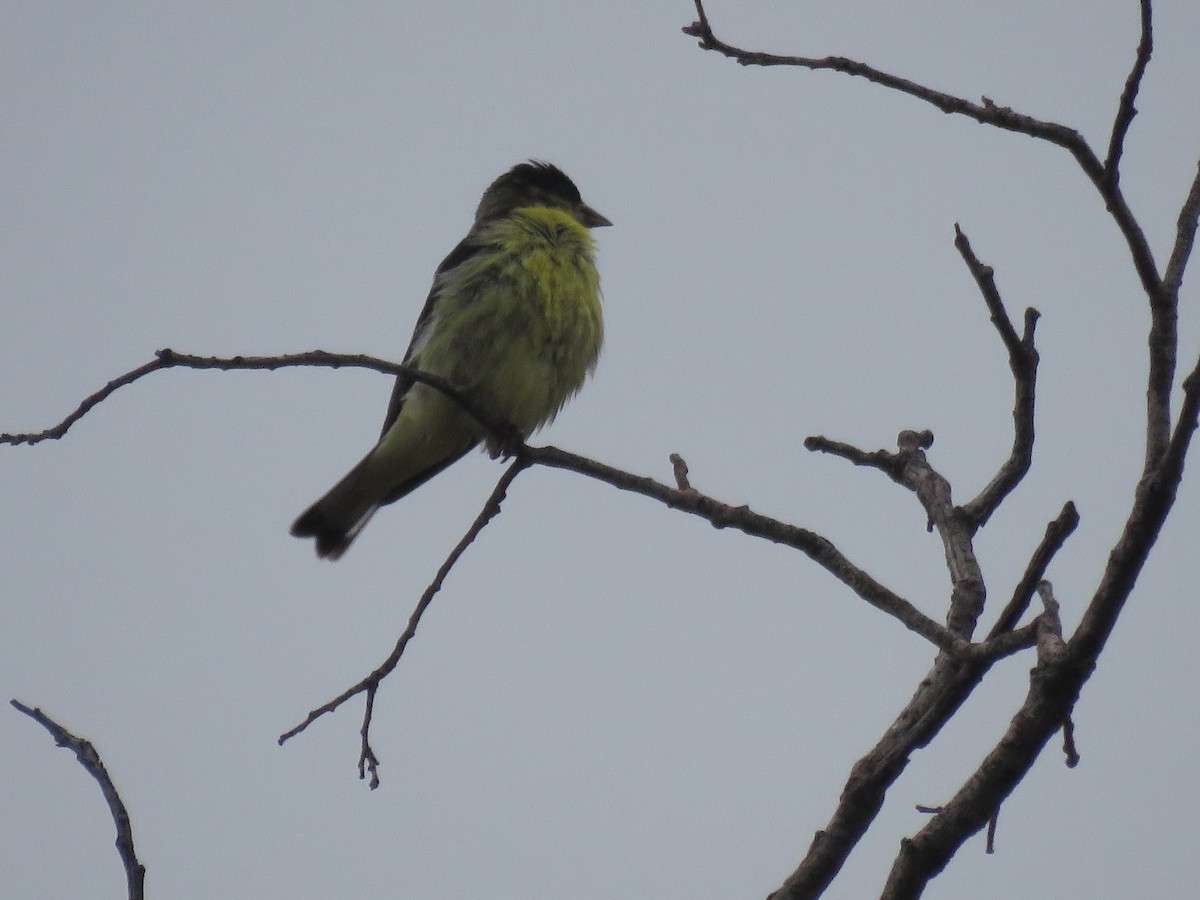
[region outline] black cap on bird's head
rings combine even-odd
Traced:
[[[476,212],[476,224],[508,215],[515,209],[531,206],[544,206],[564,210],[572,214],[580,223],[589,228],[608,226],[612,224],[608,219],[584,203],[578,189],[568,176],[555,166],[544,161],[530,161],[517,165],[499,177],[486,189]]]

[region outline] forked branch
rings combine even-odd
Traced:
[[[980,123],[1048,142],[1067,150],[1100,193],[1126,241],[1139,277],[1148,296],[1155,297],[1162,288],[1152,252],[1120,189],[1118,180],[1109,178],[1104,165],[1077,129],[1014,111],[985,97],[976,103],[882,71],[863,63],[843,57],[811,57],[765,53],[739,48],[716,38],[701,0],[694,0],[699,20],[683,28],[683,32],[697,38],[702,49],[714,51],[747,66],[787,66],[818,70],[829,70],[863,78],[880,86],[906,94],[929,104],[945,113],[965,116]]]
[[[325,704],[311,711],[302,722],[281,735],[277,741],[281,745],[304,730],[319,718],[335,710],[358,694],[366,694],[363,722],[360,729],[361,743],[359,766],[360,779],[370,775],[369,787],[373,790],[379,786],[378,760],[370,744],[370,728],[372,721],[375,697],[380,684],[397,666],[409,642],[415,634],[422,617],[457,561],[489,522],[499,513],[508,488],[516,477],[529,463],[519,459],[506,470],[479,514],[439,569],[434,579],[423,593],[410,617],[407,627],[398,639],[391,653],[376,669],[356,684]]]
[[[1048,524],[1043,538],[1031,558],[1024,573],[1015,588],[1012,597],[1001,613],[988,635],[989,641],[1013,630],[1027,609],[1037,587],[1043,579],[1050,562],[1069,536],[1073,533],[1079,522],[1079,516],[1074,504],[1068,501],[1056,519]]]
[[[990,314],[990,319],[1000,336],[1008,354],[1010,369],[1013,375],[1015,394],[1013,410],[1014,434],[1013,445],[1009,456],[996,475],[978,496],[964,506],[964,513],[975,529],[981,527],[1025,476],[1031,466],[1035,432],[1036,381],[1039,359],[1033,338],[1040,313],[1032,307],[1026,308],[1023,333],[1018,336],[997,289],[992,268],[982,263],[975,254],[965,233],[955,224],[955,245],[976,282]]]
[[[698,38],[703,49],[720,53],[744,65],[796,67],[843,72],[912,96],[944,111],[1066,148],[1097,190],[1126,244],[1150,309],[1145,466],[1124,531],[1110,555],[1101,582],[1073,636],[1063,639],[1056,602],[1042,576],[1051,558],[1078,520],[1070,503],[1050,527],[982,649],[1011,635],[1037,588],[1045,610],[1030,626],[1037,634],[1039,653],[1026,699],[1004,737],[952,799],[913,839],[904,841],[882,896],[890,899],[917,897],[968,837],[994,819],[1000,804],[1023,778],[1051,735],[1064,728],[1069,765],[1078,760],[1070,730],[1070,713],[1171,510],[1200,412],[1200,359],[1183,384],[1184,394],[1178,420],[1172,424],[1171,407],[1177,364],[1179,291],[1200,220],[1200,170],[1179,212],[1176,241],[1161,277],[1145,234],[1122,193],[1119,174],[1125,143],[1136,112],[1136,100],[1153,51],[1151,0],[1140,0],[1141,37],[1113,119],[1106,158],[1102,163],[1078,130],[1024,115],[986,99],[977,104],[842,57],[785,56],[744,50],[716,38],[701,1],[694,0],[699,19],[683,31]],[[999,302],[990,270],[975,258],[964,236],[956,243],[993,312],[993,320],[1006,345],[1017,384],[1013,453],[992,482],[962,510],[965,519],[983,524],[1028,468],[1033,439],[1033,393],[1037,360],[1032,341],[1036,312],[1027,311],[1024,337],[1018,339]],[[882,801],[882,794],[905,760],[894,757],[887,771],[874,763],[879,747],[855,766],[829,827],[818,834],[806,857],[773,898],[812,898],[823,892]],[[918,690],[918,697],[934,683],[957,684],[965,696],[975,672],[954,672],[954,663],[943,659]],[[827,443],[819,448],[897,476],[892,458]]]

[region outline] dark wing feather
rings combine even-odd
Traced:
[[[434,282],[417,322],[404,359],[404,363],[410,363],[417,340],[428,323],[439,295],[439,281],[445,273],[457,267],[483,251],[483,247],[474,241],[472,235],[467,235],[441,263],[435,272]],[[409,376],[402,374],[397,377],[389,402],[381,432],[381,438],[397,419],[402,408],[407,394],[415,381]],[[437,472],[432,472],[426,477],[431,477]]]
[[[413,476],[406,481],[394,487],[380,501],[381,506],[390,504],[405,496],[463,457],[468,452],[478,444],[471,444],[460,453],[450,458],[446,459],[427,469]]]

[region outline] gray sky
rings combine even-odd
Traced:
[[[1050,571],[1069,626],[1077,620],[1125,514],[1141,459],[1146,306],[1114,225],[1065,151],[956,118],[844,75],[740,69],[679,32],[695,15],[690,1],[583,3],[7,3],[0,14],[4,328],[0,330],[0,431],[35,430],[56,422],[87,394],[165,346],[202,354],[269,354],[317,348],[400,357],[436,265],[466,230],[478,195],[495,175],[527,156],[558,162],[615,226],[599,234],[608,340],[596,379],[539,439],[665,480],[671,451],[684,455],[697,488],[821,532],[878,578],[940,619],[948,594],[941,549],[913,497],[880,476],[802,450],[812,433],[888,448],[901,428],[933,428],[932,459],[966,500],[991,476],[1010,444],[1011,382],[1001,345],[951,240],[957,220],[996,276],[1011,311],[1039,307],[1042,372],[1034,471],[977,541],[996,614],[1050,519],[1073,498],[1083,522]],[[321,563],[286,527],[374,441],[391,385],[375,373],[294,369],[272,373],[163,372],[118,393],[55,444],[0,449],[0,693],[40,707],[98,745],[131,810],[153,897],[718,898],[762,896],[780,882],[827,819],[847,773],[912,693],[934,651],[795,553],[708,525],[570,474],[537,469],[520,476],[502,512],[454,571],[377,702],[373,735],[384,785],[372,794],[355,776],[361,704],[354,702],[281,749],[274,738],[383,660],[420,594],[502,470],[475,454],[377,518],[340,564]],[[1002,811],[995,856],[974,838],[928,892],[934,898],[1186,896],[1199,879],[1200,779],[1195,769],[1200,492],[1193,476],[1075,715],[1082,765],[1067,771],[1055,741]],[[1100,148],[1136,45],[1137,3],[714,3],[708,11],[725,40],[784,53],[845,54],[943,89],[1073,125]],[[4,707],[0,715],[0,891],[7,899],[122,896],[111,822],[93,781],[31,721]],[[1200,6],[1158,2],[1156,48],[1126,152],[1123,183],[1161,261],[1200,151]],[[913,805],[943,803],[995,742],[1024,695],[1032,656],[1002,664],[930,749],[917,754],[829,897],[862,898],[878,890],[901,838],[924,823]],[[1200,338],[1194,289],[1185,291],[1181,358],[1194,361]]]

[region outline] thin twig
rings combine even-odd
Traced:
[[[303,731],[317,719],[337,709],[348,700],[361,693],[367,693],[367,701],[361,733],[362,747],[359,767],[361,779],[370,773],[372,790],[378,786],[378,760],[370,747],[369,734],[375,693],[382,680],[396,668],[423,615],[458,560],[487,524],[499,513],[508,488],[520,472],[531,463],[519,455],[500,478],[494,490],[470,527],[442,564],[433,580],[425,590],[410,617],[406,629],[398,639],[391,653],[377,668],[355,685],[325,704],[311,711],[302,722],[278,737],[280,746]]]
[[[1017,623],[1024,614],[1038,585],[1055,555],[1079,524],[1079,515],[1073,502],[1067,501],[1057,517],[1047,525],[1044,536],[1032,555],[1024,573],[1015,588],[1012,597],[998,617],[987,638],[990,641],[1015,628]]]
[[[1191,442],[1196,432],[1200,413],[1200,357],[1183,383],[1184,394],[1174,432],[1166,449],[1152,469],[1138,484],[1133,504],[1121,533],[1108,558],[1099,584],[1067,646],[1079,669],[1090,671],[1109,637],[1123,608],[1175,502]]]
[[[1125,139],[1137,111],[1135,104],[1140,85],[1153,51],[1152,13],[1150,0],[1140,0],[1141,14],[1141,35],[1133,66],[1128,76],[1120,99],[1111,134],[1107,156],[1104,165],[1106,190],[1114,191],[1119,183],[1119,170]]]
[[[102,388],[84,399],[74,411],[56,425],[40,432],[24,433],[0,433],[0,444],[34,444],[47,440],[57,440],[64,436],[70,427],[85,415],[94,407],[120,388],[128,385],[150,373],[166,367],[160,354],[158,359],[145,364],[111,380]]]
[[[898,480],[904,463],[899,454],[887,450],[865,451],[848,443],[828,438],[821,435],[815,435],[805,438],[804,447],[809,451],[823,453],[844,459],[857,466],[879,469],[893,480]]]
[[[364,716],[360,731],[361,746],[358,768],[360,780],[364,779],[369,771],[370,775],[369,788],[374,791],[379,785],[380,781],[378,773],[379,761],[370,744],[370,727],[373,717],[374,703],[380,681],[374,681],[367,687],[364,708]]]
[[[30,708],[14,698],[10,703],[15,708],[36,721],[49,731],[57,746],[70,749],[87,772],[98,782],[115,824],[117,835],[115,844],[126,875],[129,900],[142,900],[144,893],[145,867],[138,861],[133,840],[131,821],[126,808],[93,743],[72,734],[37,708]]]
[[[954,226],[955,234],[954,245],[962,257],[977,285],[988,309],[991,321],[999,334],[1011,359],[1021,361],[1026,355],[1025,348],[1012,323],[995,283],[993,267],[981,262],[971,246],[969,239],[957,222]]]
[[[999,809],[993,813],[988,822],[986,837],[985,853],[990,854],[994,854],[995,850],[995,839],[998,821]]]

